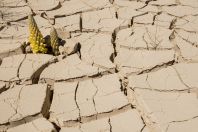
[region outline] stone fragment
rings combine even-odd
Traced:
[[[115,9],[113,8],[108,8],[101,10],[97,11],[87,12],[82,14],[82,23],[83,29],[90,29],[102,31],[108,31],[113,32],[114,29],[122,25],[126,25],[129,23],[127,23],[123,20],[116,19],[115,13]]]
[[[128,101],[126,97],[125,97],[123,92],[121,92],[121,85],[119,81],[118,75],[114,74],[110,75],[108,75],[98,79],[93,80],[93,82],[95,86],[97,89],[97,93],[95,95],[95,106],[98,113],[108,112],[113,110],[114,109],[118,109],[124,106],[128,105]],[[120,101],[115,102],[115,98],[117,101],[117,99]]]
[[[179,0],[182,5],[188,5],[186,6],[196,7],[194,8],[198,7],[198,1],[196,0]]]
[[[146,3],[136,1],[124,0],[126,1],[120,0],[114,0],[114,4],[120,7],[120,8],[123,7],[129,7],[133,9],[134,10],[144,6],[145,4]]]
[[[3,59],[3,58],[19,54],[22,54],[24,50],[22,44],[23,43],[19,41],[23,41],[19,39],[20,40],[15,40],[1,39],[1,41],[0,48],[1,46],[0,53],[0,58]]]
[[[99,33],[83,33],[77,36],[72,36],[71,39],[66,39],[66,43],[67,42],[69,43],[64,46],[70,45],[67,47],[73,47],[74,44],[79,43],[81,46],[80,50],[81,56],[81,58],[83,61],[93,65],[94,64],[99,67],[103,69],[108,70],[115,68],[115,66],[111,61],[110,59],[114,51],[113,46],[111,42],[112,36],[111,34]]]
[[[60,28],[64,30],[65,31],[73,31],[80,30],[80,16],[78,13],[77,15],[73,15],[64,17],[56,18],[55,21],[55,26],[56,28]]]
[[[63,126],[65,121],[76,120],[79,118],[79,110],[76,104],[75,95],[76,97],[75,93],[77,85],[77,83],[76,82],[72,83],[63,83],[59,82],[61,83],[55,83],[54,86],[54,93],[52,103],[50,109],[50,121],[52,121],[56,123],[57,125],[62,126]]]
[[[11,25],[3,27],[0,32],[0,36],[1,40],[0,45],[1,49],[0,50],[0,58],[3,58],[19,54],[21,54],[25,51],[24,50],[23,46],[22,46],[27,39],[28,35],[27,33],[28,29],[27,25],[24,23],[12,22]]]
[[[70,1],[65,1],[62,3],[62,7],[56,10],[52,10],[47,12],[47,15],[52,18],[55,16],[69,15],[74,14],[81,12],[90,10],[95,9],[103,8],[105,7],[109,7],[110,5],[109,1],[107,0],[99,0],[101,1],[93,0],[84,1],[80,0],[74,0]]]
[[[95,104],[96,106],[95,98],[98,90],[96,86],[94,85],[94,81],[92,80],[85,80],[87,81],[80,82],[78,87],[76,96],[76,100],[78,103],[80,111],[80,115],[83,117],[84,116],[90,116],[96,114],[97,114],[97,110]]]
[[[157,0],[155,1],[150,1],[149,4],[154,5],[164,6],[168,5],[172,5],[177,4],[176,1],[176,0],[175,1],[171,0],[165,0],[167,1],[161,0]]]
[[[94,121],[92,121],[88,123],[83,124],[80,129],[81,131],[86,132],[101,132],[99,131],[104,132],[109,132],[110,128],[109,124],[108,123],[108,119],[106,118],[102,119],[101,119]]]
[[[191,88],[195,88],[198,84],[196,83],[198,82],[197,78],[198,72],[196,69],[196,68],[198,65],[195,63],[187,63],[189,64],[183,63],[179,63],[181,64],[178,64],[161,69],[155,72],[152,72],[144,74],[132,76],[129,77],[129,86],[134,89],[138,88],[139,89],[146,89],[163,91],[180,90],[187,90]]]
[[[160,6],[153,5],[151,4],[147,4],[147,5],[137,9],[135,10],[145,13],[152,13],[157,14],[161,13],[161,9]],[[149,2],[147,1],[145,0],[145,3]],[[150,2],[152,1],[148,1]]]
[[[153,22],[153,18],[155,14],[156,13],[146,13],[138,16],[133,19],[133,23],[142,24],[152,24]]]
[[[183,30],[177,30],[176,33],[176,37],[180,37],[181,38],[185,41],[194,46],[197,46],[198,48],[198,43],[197,45],[198,41],[197,34],[192,32],[188,32]]]
[[[198,81],[198,77],[197,79],[198,73],[197,67],[198,65],[197,63],[179,63],[181,64],[173,65],[174,69],[176,69],[176,71],[178,74],[178,75],[181,79],[182,83],[183,83],[188,87],[194,89],[194,88],[197,89]]]
[[[71,34],[70,31],[65,30],[64,28],[56,28],[57,31],[57,33],[60,39],[61,39],[61,44],[60,44],[62,46],[68,45],[68,43],[65,40],[71,37]],[[69,28],[69,27],[68,27]],[[70,30],[70,29],[69,29]],[[72,30],[72,29],[71,30]]]
[[[59,1],[57,0],[47,0],[43,1],[43,0],[36,1],[32,0],[28,0],[28,5],[34,10],[42,10],[40,11],[47,10],[52,10],[59,6],[60,6],[59,3]]]
[[[166,90],[182,90],[189,89],[183,84],[182,83],[173,67],[168,67],[155,72],[152,72],[147,74],[143,74],[135,76],[130,76],[129,79],[130,84],[129,82],[130,87],[134,89],[139,88],[145,89]]]
[[[182,18],[177,18],[177,20],[175,24],[176,26],[175,27],[179,29],[184,29],[186,31],[192,32],[196,32],[197,34],[198,30],[198,26],[197,28],[198,22],[198,18],[196,16],[190,15],[188,15]]]
[[[1,29],[0,34],[0,35],[2,39],[2,44],[14,44],[18,43],[19,44],[25,42],[27,39],[29,34],[27,33],[28,31],[27,23],[26,23],[23,21],[19,22],[11,22],[11,25],[9,26],[5,26],[5,27]]]
[[[113,46],[111,42],[111,35],[103,34],[93,34],[93,36],[89,39],[85,41],[80,41],[81,47],[81,54],[82,60],[83,60],[91,64],[95,64],[101,66],[101,67],[105,67],[107,69],[115,68],[115,65],[111,62],[110,58],[113,52]]]
[[[55,59],[53,56],[44,54],[30,54],[24,55],[26,54],[20,54],[22,55],[17,55],[9,57],[4,58],[0,67],[0,80],[3,81],[12,81],[10,82],[17,81],[31,81],[28,83],[30,83],[35,80],[33,79],[38,79],[38,77],[40,73],[48,64],[53,62]]]
[[[144,13],[141,12],[134,9],[142,6],[144,5],[140,4],[141,5],[138,4],[137,6],[136,3],[133,8],[131,7],[122,7],[118,8],[117,12],[118,16],[119,19],[124,20],[130,20],[134,17],[142,14]],[[135,6],[136,5],[136,8]]]
[[[110,123],[112,128],[112,132],[122,132],[120,131],[127,132],[137,132],[141,131],[141,130],[144,126],[144,124],[141,118],[141,117],[137,111],[138,110],[129,110],[129,111],[121,113],[117,115],[111,117],[110,119]]]
[[[80,43],[76,43],[73,41],[69,40],[68,39],[66,43],[68,43],[63,46],[59,46],[59,48],[60,54],[65,55],[69,55],[77,53],[79,57],[81,55],[80,51],[81,47]]]
[[[118,114],[117,114],[107,117],[100,119],[99,119],[85,123],[82,124],[78,126],[74,127],[62,127],[60,132],[121,132],[119,131],[128,132],[134,132],[141,131],[141,130],[144,126],[144,125],[139,114],[136,110],[128,110],[128,111]]]
[[[128,105],[128,103],[127,99],[121,91],[120,89],[121,87],[118,76],[116,74],[112,74],[112,75],[103,76],[102,78],[90,80],[82,82],[79,83],[79,86],[77,92],[77,100],[81,114],[81,116],[90,116],[99,113],[107,112],[111,111],[115,109],[118,109],[124,106]],[[119,100],[118,102],[114,102],[114,100],[115,98]],[[114,82],[113,84],[111,83]]]
[[[31,9],[27,6],[24,6],[20,7],[14,7],[16,8],[5,7],[1,8],[0,19],[1,22],[7,22],[16,21],[24,18],[28,16],[28,14],[32,13],[31,12]]]
[[[160,14],[155,17],[155,19],[154,24],[161,27],[168,29],[170,28],[171,21],[172,22],[175,18],[175,17],[163,12],[163,13]]]
[[[156,6],[148,5],[144,4],[147,2],[145,1],[146,2],[138,1],[129,1],[115,0],[114,3],[119,6],[117,9],[118,18],[120,19],[133,21],[134,22],[147,24],[152,23],[153,15],[152,16],[151,12],[155,14],[155,13],[159,12],[158,8]],[[140,20],[144,19],[144,21],[142,21]]]
[[[128,74],[134,72],[138,72],[142,71],[146,69],[149,69],[157,65],[161,65],[165,63],[167,63],[174,60],[174,51],[172,50],[161,50],[163,51],[158,50],[154,51],[150,50],[130,50],[121,48],[119,52],[117,58],[116,56],[115,62],[119,67],[120,71],[124,74]]]
[[[46,111],[49,106],[48,102],[49,100],[50,99],[46,96],[49,96],[49,92],[46,84],[37,84],[33,85],[26,85],[28,86],[20,85],[16,86],[13,88],[9,90],[2,93],[1,92],[0,99],[0,108],[1,106],[0,115],[0,124],[4,124],[10,122],[16,121],[26,118],[24,117],[32,116],[37,114],[41,114],[45,116],[47,113],[47,111]]]
[[[164,131],[168,129],[170,123],[175,122],[182,122],[186,120],[193,119],[191,118],[197,117],[198,113],[198,102],[197,97],[195,93],[184,93],[166,92],[154,91],[150,90],[140,89],[136,89],[135,91],[135,95],[139,105],[144,109],[144,113],[154,122],[161,128],[161,131]],[[182,126],[185,127],[189,127],[188,125],[192,125],[190,124],[186,124],[186,126]],[[195,129],[197,128],[193,128],[191,129]]]
[[[168,132],[173,132],[177,131],[184,132],[189,131],[193,132],[197,132],[198,128],[197,126],[198,120],[196,116],[195,118],[189,119],[179,122],[180,121],[176,122],[173,122],[169,123],[169,125],[167,131]]]
[[[25,124],[19,125],[19,126],[8,129],[7,132],[20,132],[24,131],[29,132],[42,132],[40,131],[45,132],[56,132],[56,130],[51,123],[44,118],[40,118],[35,120],[34,120]]]
[[[69,56],[62,60],[62,61],[52,64],[43,70],[43,71],[40,76],[40,80],[50,79],[55,80],[64,80],[77,78],[87,76],[91,76],[95,75],[99,73],[99,69],[96,67],[90,65],[80,60],[78,55],[76,54]]]
[[[127,20],[131,20],[132,18],[132,17],[142,14],[142,12],[136,10],[144,6],[145,4],[143,2],[131,1],[130,1],[114,0],[114,4],[120,7],[118,9],[117,7],[118,18]]]
[[[169,37],[171,35],[172,31],[168,29],[154,25],[138,26],[137,25],[130,28],[129,28],[121,30],[117,33],[116,40],[116,45],[117,43],[120,47],[133,48],[148,48],[157,49],[168,48],[172,48],[173,46],[174,45],[170,42]]]
[[[197,35],[193,33],[189,33],[184,31],[181,31],[177,32],[177,34],[175,40],[175,45],[176,43],[179,48],[181,53],[181,54],[184,59],[195,61],[198,61],[198,46],[197,41],[198,43]]]
[[[15,7],[26,6],[27,5],[25,1],[21,0],[1,0],[0,6],[3,7],[13,7],[11,8]]]
[[[162,11],[167,12],[167,13],[177,17],[181,17],[190,15],[194,15],[197,14],[198,9],[196,8],[195,8],[188,6],[176,5],[178,6],[164,6],[162,7]]]
[[[0,76],[1,74],[0,79],[2,81],[10,81],[14,79],[15,80],[17,80],[18,67],[19,69],[20,65],[25,57],[25,55],[14,55],[16,56],[7,57],[3,59],[1,64],[0,67]]]

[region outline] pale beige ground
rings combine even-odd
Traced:
[[[198,132],[198,0],[0,0],[0,132],[8,131],[9,132],[82,132],[178,132]],[[55,56],[48,54],[24,54],[29,48],[24,49],[24,42],[28,42],[28,37],[29,33],[28,29],[27,16],[33,13],[38,26],[44,37],[50,34],[50,29],[53,25],[57,30],[59,37],[66,42],[64,46],[60,46],[61,55]],[[81,45],[80,51],[76,53],[74,51],[77,44]]]

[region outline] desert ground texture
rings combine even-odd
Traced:
[[[0,132],[198,132],[198,0],[0,0]],[[55,28],[62,45],[59,46],[60,55],[56,56],[52,54],[35,54],[31,53],[31,49],[28,45],[29,30],[28,23],[28,17],[31,13],[44,37],[49,36],[51,27]]]

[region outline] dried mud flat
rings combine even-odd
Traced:
[[[31,132],[59,132],[165,132],[198,132],[198,96],[198,0],[0,0],[0,132],[20,132],[24,131]],[[81,45],[80,52],[65,57],[61,56],[55,56],[48,54],[24,54],[23,43],[28,41],[28,30],[27,15],[33,14],[39,28],[44,36],[49,35],[49,31],[52,25],[56,28],[59,36],[66,42],[64,47],[69,50],[73,48],[76,43]]]

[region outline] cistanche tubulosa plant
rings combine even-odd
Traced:
[[[30,31],[29,39],[30,45],[32,49],[32,52],[35,53],[47,53],[48,49],[47,48],[47,44],[46,46],[45,41],[43,37],[43,36],[38,28],[38,27],[32,15],[30,15],[28,16],[29,26],[29,33]]]
[[[52,51],[54,54],[56,56],[60,54],[59,49],[59,40],[57,32],[55,28],[53,27],[52,26],[50,33],[50,42],[52,49]]]

